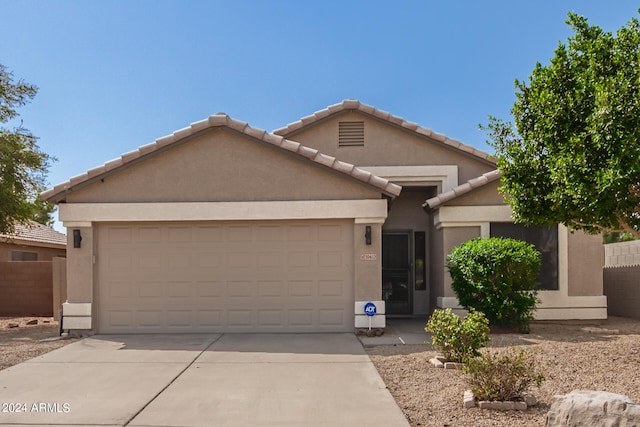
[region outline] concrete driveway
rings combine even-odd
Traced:
[[[407,422],[354,334],[195,334],[191,335],[159,335],[93,336],[0,372],[0,425],[61,425],[174,426],[345,426],[364,425],[409,426]]]

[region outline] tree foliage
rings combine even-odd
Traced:
[[[45,187],[46,173],[52,158],[39,150],[36,137],[32,135],[30,131],[20,125],[11,129],[3,126],[19,116],[17,108],[23,106],[36,96],[37,87],[26,83],[22,80],[14,81],[13,74],[0,64],[0,233],[12,233],[15,223],[25,223],[32,219],[47,225],[51,223],[50,215],[53,210],[53,206],[39,199],[39,194]]]
[[[613,34],[590,24],[586,18],[570,13],[567,22],[574,32],[566,44],[560,43],[548,66],[537,63],[527,82],[515,80],[516,100],[512,109],[515,125],[492,117],[487,128],[491,144],[496,150],[499,168],[502,172],[502,190],[511,206],[516,221],[550,226],[561,222],[572,228],[594,233],[602,231],[624,231],[640,238],[640,25],[636,18]]]

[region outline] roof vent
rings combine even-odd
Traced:
[[[342,122],[339,122],[339,128],[338,145],[339,147],[356,146],[364,146],[364,121],[346,121]]]

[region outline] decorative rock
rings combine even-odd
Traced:
[[[524,397],[524,401],[528,407],[531,406],[535,406],[537,403],[537,398],[533,395],[525,395]]]
[[[26,321],[26,325],[37,325],[38,323],[38,319],[33,319],[27,322]]]
[[[19,324],[13,323],[9,323],[7,326],[7,328],[18,328],[19,326]]]
[[[470,408],[475,407],[475,398],[471,390],[467,390],[464,392],[463,399],[463,406],[466,410]]]
[[[607,392],[595,391],[573,391],[567,395],[555,395],[546,418],[546,427],[563,427],[594,426],[598,425],[603,426],[640,426],[640,406],[626,396]]]

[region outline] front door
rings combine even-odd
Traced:
[[[406,232],[390,232],[382,234],[382,292],[386,307],[386,314],[392,315],[407,314],[412,314],[412,290],[411,283],[412,271],[411,266],[410,233]]]

